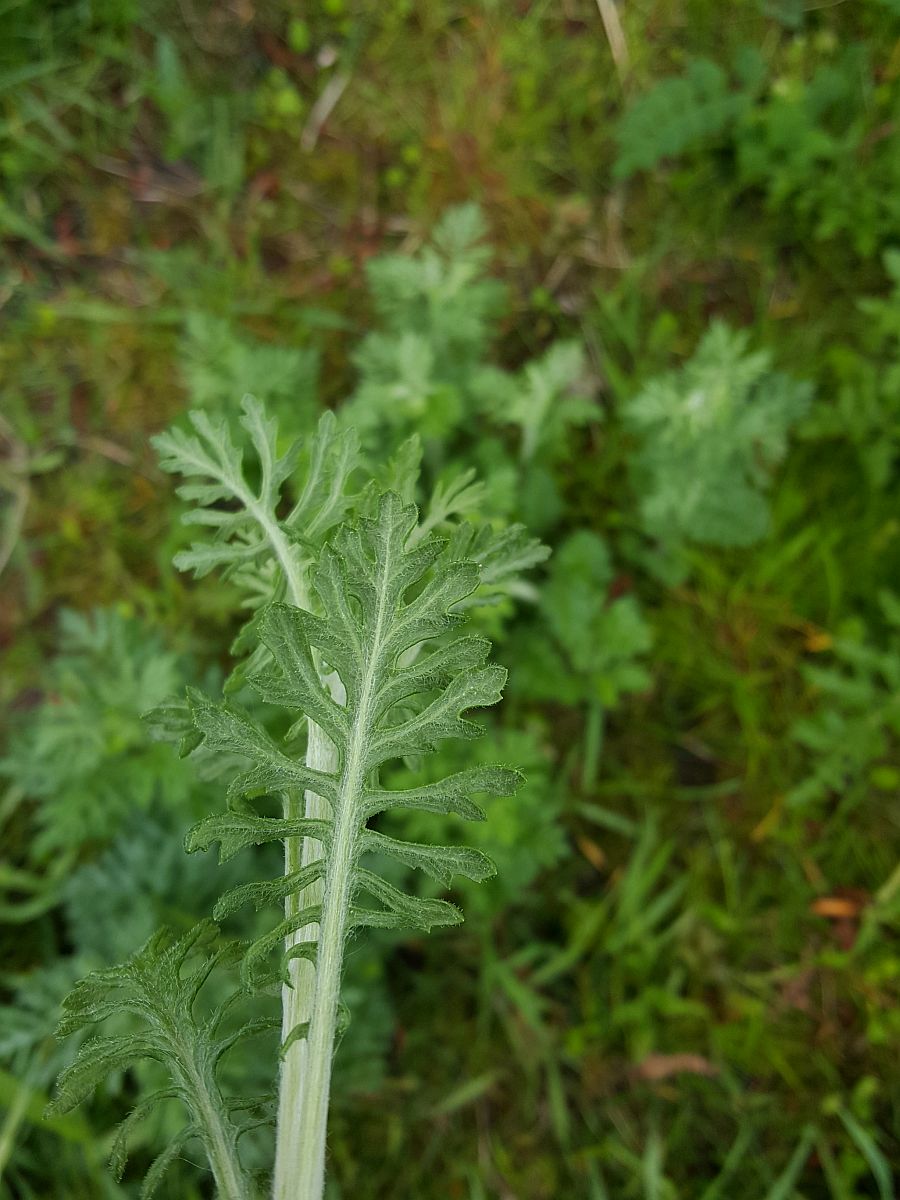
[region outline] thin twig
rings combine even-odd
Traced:
[[[321,130],[336,106],[350,81],[350,72],[342,72],[333,76],[323,90],[312,109],[300,140],[301,148],[307,152],[311,152],[317,143]]]
[[[614,0],[596,0],[616,69],[619,76],[620,82],[624,82],[630,68],[630,57],[628,47],[616,5]]]
[[[76,438],[76,444],[82,449],[97,454],[123,466],[132,466],[134,462],[134,454],[130,451],[109,439],[97,436],[88,435]]]

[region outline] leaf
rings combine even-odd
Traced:
[[[305,779],[307,787],[332,801],[332,821],[264,818],[243,809],[203,820],[188,833],[187,849],[204,849],[218,839],[223,861],[242,847],[279,838],[310,837],[324,844],[325,897],[334,894],[331,853],[337,830],[350,842],[341,866],[352,869],[340,888],[367,890],[386,906],[382,912],[353,908],[349,924],[426,927],[459,922],[459,911],[445,902],[406,896],[355,864],[362,854],[384,853],[449,885],[455,874],[482,881],[494,873],[493,865],[481,851],[398,841],[364,827],[368,817],[392,807],[410,807],[480,819],[483,813],[467,796],[467,791],[513,792],[518,773],[503,767],[478,767],[421,788],[395,794],[366,786],[366,780],[382,765],[397,757],[429,752],[444,738],[479,736],[482,728],[462,716],[470,709],[496,703],[507,674],[502,668],[484,665],[490,646],[483,638],[446,638],[462,620],[454,607],[478,586],[477,564],[447,559],[442,539],[415,536],[417,513],[389,492],[378,501],[376,516],[341,526],[320,554],[311,579],[321,604],[321,617],[284,603],[273,603],[258,620],[258,632],[271,657],[272,667],[250,678],[263,700],[300,711],[328,733],[338,753],[334,773]],[[283,753],[249,716],[191,695],[192,708],[210,746],[254,757],[274,777],[292,778],[292,768]],[[259,906],[303,892],[324,870],[318,863],[281,881],[246,885],[227,894],[215,910],[222,917],[247,900]],[[292,913],[246,950],[243,977],[259,984],[262,959],[284,939],[323,918],[315,907]],[[340,706],[323,684],[315,650],[339,674],[346,699]],[[443,641],[430,652],[421,644],[439,636]]]
[[[181,1154],[185,1145],[199,1132],[192,1126],[187,1126],[172,1138],[168,1145],[153,1161],[145,1176],[140,1195],[140,1200],[151,1200],[157,1192],[168,1169]]]
[[[253,792],[290,788],[310,790],[332,801],[335,795],[332,781],[328,776],[307,767],[283,754],[265,732],[246,715],[224,704],[215,704],[194,689],[187,689],[192,720],[210,750],[241,754],[257,763],[257,769],[237,777],[229,787],[229,798]]]
[[[166,701],[143,713],[142,717],[153,740],[177,743],[180,757],[186,757],[202,743],[203,737],[196,728],[193,721],[190,708],[186,700],[176,697]]]
[[[241,968],[242,978],[245,985],[260,988],[260,982],[257,971],[258,965],[282,942],[292,934],[304,928],[308,925],[319,923],[321,918],[321,910],[319,905],[311,905],[286,918],[271,930],[251,943],[246,951]],[[283,961],[283,965],[290,960],[287,956]]]
[[[430,443],[444,438],[475,413],[479,378],[483,374],[486,351],[507,289],[486,273],[492,251],[483,243],[484,219],[476,205],[465,205],[446,212],[426,245],[415,255],[381,254],[367,262],[366,273],[379,326],[363,340],[353,357],[360,376],[357,390],[343,410],[348,420],[362,431],[367,447],[389,449],[388,435],[399,428],[405,437],[413,431]],[[400,485],[409,475],[388,475],[379,481],[410,500],[412,494]]]
[[[795,1193],[795,1186],[805,1166],[815,1142],[817,1134],[817,1129],[808,1123],[802,1130],[800,1139],[785,1169],[771,1188],[766,1194],[765,1200],[791,1200]]]
[[[283,526],[295,536],[310,542],[317,542],[345,517],[353,498],[348,491],[348,483],[358,463],[360,452],[357,434],[353,429],[339,430],[336,417],[327,410],[320,418],[317,430],[310,443],[305,484]]]
[[[642,440],[632,462],[633,483],[640,497],[641,519],[647,534],[671,545],[682,539],[718,546],[747,546],[759,540],[768,530],[769,514],[766,496],[774,469],[786,454],[789,431],[810,407],[811,387],[773,370],[769,354],[750,351],[748,335],[717,322],[710,328],[691,359],[679,370],[653,379],[624,409],[625,425]]]
[[[252,393],[271,410],[295,416],[298,406],[306,415],[314,400],[319,357],[314,350],[270,344],[249,336],[235,323],[198,310],[187,313],[180,351],[181,366],[193,405],[226,412],[243,394]],[[176,106],[181,116],[190,105],[183,102]],[[174,157],[181,158],[185,152],[182,148]]]
[[[528,534],[524,526],[513,524],[497,530],[482,526],[473,537],[466,551],[466,556],[479,563],[482,569],[482,584],[493,588],[507,586],[521,574],[546,560],[550,554],[550,548]],[[464,530],[471,530],[471,526],[460,526]]]
[[[848,1110],[842,1108],[837,1111],[839,1117],[856,1146],[866,1161],[876,1181],[881,1200],[893,1200],[894,1190],[890,1165],[873,1137]]]
[[[371,830],[364,830],[360,842],[360,853],[383,853],[412,868],[420,869],[437,881],[449,886],[456,875],[462,875],[471,880],[481,882],[496,874],[496,868],[489,858],[480,851],[465,847],[439,847],[396,840]]]
[[[116,1180],[120,1182],[128,1159],[127,1142],[135,1126],[141,1122],[157,1105],[165,1100],[178,1098],[178,1091],[173,1088],[166,1088],[154,1092],[140,1100],[125,1119],[118,1126],[109,1159],[110,1168]]]
[[[155,1040],[141,1035],[125,1035],[113,1038],[94,1039],[82,1045],[75,1060],[60,1074],[57,1094],[47,1107],[47,1116],[52,1117],[69,1112],[92,1094],[98,1084],[109,1074],[127,1067],[135,1060],[146,1058],[162,1058],[163,1051]]]
[[[243,848],[285,838],[309,836],[326,844],[331,838],[331,824],[325,821],[300,818],[285,820],[261,817],[242,812],[229,812],[205,818],[193,826],[185,836],[185,849],[189,854],[199,850],[207,850],[217,840],[220,844],[219,860],[222,864]]]
[[[505,669],[494,666],[459,674],[450,682],[439,696],[417,715],[373,737],[369,756],[365,759],[367,767],[372,768],[397,757],[434,751],[439,740],[446,738],[473,738],[481,736],[484,727],[462,718],[461,713],[472,708],[493,705],[500,700],[506,677]]]
[[[301,569],[302,557],[298,543],[316,544],[343,515],[349,502],[346,487],[357,462],[358,448],[353,434],[338,433],[332,414],[325,414],[307,448],[296,441],[283,456],[277,455],[277,422],[266,417],[264,407],[249,394],[242,400],[240,423],[246,432],[259,465],[259,484],[252,486],[244,469],[243,450],[235,445],[225,420],[214,420],[201,410],[188,413],[193,434],[174,428],[152,438],[163,470],[184,476],[188,482],[179,487],[179,496],[195,504],[185,515],[185,521],[213,529],[210,540],[194,542],[190,549],[176,556],[175,565],[200,577],[221,566],[255,597],[258,604],[284,592],[286,575],[293,578]],[[285,482],[293,476],[305,454],[307,465],[305,484],[293,509],[283,524],[277,515]],[[275,561],[282,571],[280,580],[266,573]]]
[[[253,1019],[244,1023],[225,1037],[218,1040],[211,1049],[211,1060],[216,1063],[226,1053],[241,1039],[280,1028],[281,1023],[280,1018],[272,1016]],[[234,1111],[234,1104],[229,1103],[229,1111]]]
[[[436,926],[461,924],[463,918],[462,913],[453,905],[444,901],[410,896],[402,893],[377,875],[364,869],[357,868],[354,875],[357,885],[385,905],[385,909],[378,911],[368,910],[354,906],[351,910],[349,927],[369,926],[383,928],[415,928],[428,932]]]
[[[433,489],[425,516],[420,523],[414,535],[416,541],[421,540],[432,530],[448,522],[451,518],[474,510],[483,503],[487,492],[486,485],[481,481],[477,481],[475,470],[470,468],[446,480],[438,480]]]
[[[526,463],[531,462],[540,448],[556,454],[564,447],[567,429],[582,425],[595,418],[598,410],[586,389],[577,387],[586,373],[586,360],[580,342],[557,342],[540,358],[528,363],[505,411],[505,418],[521,428],[521,458]]]
[[[683,75],[660,80],[646,92],[635,99],[620,120],[616,131],[619,153],[614,169],[617,178],[624,179],[638,171],[651,168],[663,159],[679,156],[726,132],[751,102],[747,93],[730,92],[725,72],[715,63],[705,58],[693,58]]]
[[[183,813],[195,784],[192,768],[177,760],[165,746],[155,744],[141,715],[149,707],[161,704],[182,685],[190,666],[170,649],[151,623],[124,616],[116,610],[99,608],[81,615],[63,609],[59,621],[59,653],[47,666],[42,682],[46,698],[30,712],[28,720],[8,742],[0,764],[0,779],[14,781],[34,807],[38,827],[33,846],[35,864],[50,883],[68,851],[81,850],[86,842],[102,844],[113,839],[135,810],[161,809]],[[35,896],[29,907],[39,905],[41,897]]]
[[[332,698],[322,682],[312,656],[307,633],[308,620],[302,610],[283,604],[273,604],[264,612],[259,625],[259,635],[273,656],[278,671],[252,676],[250,681],[263,698],[288,707],[299,708],[329,734],[338,745],[346,735],[346,714]]]
[[[299,893],[322,877],[325,862],[319,860],[295,872],[270,880],[243,884],[223,894],[217,902],[213,911],[214,919],[219,920],[230,915],[245,904],[250,902],[258,910],[264,906],[284,900],[287,896]]]
[[[283,1060],[291,1047],[297,1042],[306,1038],[309,1030],[309,1022],[303,1022],[294,1026],[281,1044],[279,1051],[279,1057]]]
[[[513,795],[522,780],[521,774],[512,768],[497,766],[473,767],[420,787],[403,790],[366,792],[365,812],[367,817],[392,809],[417,809],[421,811],[444,814],[455,813],[469,820],[484,820],[484,812],[468,798],[472,794],[488,793],[500,796]]]
[[[56,1096],[47,1109],[50,1115],[67,1111],[86,1099],[110,1072],[127,1069],[141,1059],[154,1059],[170,1072],[171,1085],[147,1097],[133,1112],[115,1138],[111,1156],[114,1169],[120,1174],[126,1158],[126,1140],[132,1126],[159,1102],[176,1098],[185,1103],[193,1119],[173,1139],[165,1152],[156,1160],[145,1178],[144,1194],[152,1194],[169,1164],[189,1138],[198,1137],[204,1144],[216,1179],[223,1170],[234,1183],[230,1195],[250,1196],[248,1182],[235,1153],[236,1131],[214,1076],[214,1065],[225,1044],[212,1042],[216,1021],[199,1022],[194,1011],[197,995],[217,965],[234,959],[234,947],[228,943],[216,946],[217,928],[210,922],[202,922],[177,939],[165,929],[153,935],[143,947],[122,964],[93,973],[80,982],[64,1002],[60,1036],[125,1012],[141,1020],[141,1032],[96,1038],[84,1044],[74,1062],[60,1076]],[[219,1016],[227,1009],[219,1005]]]

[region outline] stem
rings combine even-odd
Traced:
[[[219,1200],[248,1200],[250,1193],[247,1186],[246,1178],[237,1162],[231,1148],[224,1140],[224,1130],[216,1129],[216,1141],[206,1143],[211,1170],[215,1181]]]
[[[205,1072],[195,1065],[189,1072],[191,1092],[196,1105],[194,1114],[201,1127],[201,1134],[215,1182],[218,1200],[249,1200],[253,1193],[236,1153],[236,1132],[224,1115],[222,1098],[214,1081],[206,1076]],[[185,1046],[184,1051],[185,1057],[189,1057],[191,1051]]]
[[[294,1182],[304,1155],[304,1142],[299,1119],[306,1087],[308,1048],[306,1039],[299,1039],[288,1049],[281,1066],[277,1123],[274,1196],[294,1196]],[[282,987],[282,1041],[297,1026],[310,1020],[318,970],[309,962],[295,959],[288,964],[289,982]],[[309,608],[309,597],[288,542],[280,528],[269,520],[263,509],[254,513],[265,530],[283,570],[290,600],[296,607]],[[331,774],[337,769],[337,752],[327,735],[312,721],[308,721],[306,765]],[[319,842],[309,838],[287,838],[285,842],[285,874],[289,874],[319,859],[324,850]],[[311,791],[301,797],[295,791],[285,797],[285,818],[302,816],[317,818],[330,816],[326,801]],[[302,892],[288,896],[285,901],[285,918],[290,917],[322,900],[324,888],[321,879]],[[316,937],[316,925],[309,925],[286,938],[285,949]]]
[[[302,1195],[321,1196],[324,1177],[324,1143],[343,942],[355,830],[350,824],[344,834],[349,838],[342,900],[334,901],[334,872],[328,868],[329,889],[321,880],[299,893],[285,898],[285,917],[292,916],[306,907],[323,902],[331,913],[341,912],[336,938],[323,911],[318,940],[321,957],[315,968],[309,962],[294,959],[289,963],[289,983],[282,988],[282,1040],[298,1025],[310,1022],[310,1037],[296,1041],[285,1054],[280,1078],[273,1196],[282,1200],[298,1200]],[[265,530],[284,572],[290,601],[297,607],[308,608],[311,601],[284,532],[269,520],[263,509],[254,513]],[[330,739],[313,721],[308,722],[306,765],[328,774],[338,771],[338,754]],[[312,838],[290,838],[285,840],[285,874],[291,873],[321,858],[325,849]],[[308,791],[302,799],[295,793],[286,797],[285,816],[331,817],[327,801]],[[319,1160],[319,1178],[316,1191],[301,1192],[301,1173]],[[338,703],[345,704],[346,696],[340,679],[334,673],[322,679]],[[286,938],[286,948],[315,938],[316,925],[307,926]],[[322,1017],[327,1002],[314,1006],[326,978],[325,991],[332,995],[330,1022]],[[314,1029],[318,1036],[315,1054],[311,1049]],[[328,1065],[323,1084],[323,1063]],[[331,956],[322,946],[331,947]]]
[[[292,1099],[299,1105],[299,1120],[291,1132],[291,1143],[286,1147],[294,1161],[290,1164],[279,1139],[274,1192],[275,1200],[320,1200],[323,1191],[326,1131],[345,932],[350,901],[353,863],[358,830],[358,815],[354,801],[359,789],[345,776],[340,815],[336,824],[325,888],[313,1004],[305,1050],[301,1093]],[[283,1096],[285,1103],[293,1098]]]
[[[334,815],[334,835],[325,876],[313,1002],[307,1037],[301,1044],[305,1050],[297,1093],[286,1095],[286,1076],[282,1077],[281,1111],[299,1112],[299,1124],[290,1128],[287,1142],[282,1141],[283,1126],[279,1126],[273,1200],[321,1200],[324,1186],[326,1130],[343,955],[353,883],[353,873],[360,822],[360,798],[364,792],[366,747],[371,724],[370,713],[378,670],[383,652],[386,589],[381,588],[371,646],[350,733]],[[382,568],[384,581],[391,577],[391,563],[386,560]]]
[[[299,1118],[305,1094],[309,1086],[307,1078],[308,1041],[300,1038],[287,1050],[281,1069],[277,1131],[274,1196],[295,1198],[294,1183],[305,1149]],[[298,1025],[311,1020],[313,999],[320,965],[315,968],[308,962],[294,959],[289,964],[290,985],[282,988],[282,1040]],[[318,726],[309,721],[306,763],[312,768],[331,773],[337,770],[337,753],[330,740]],[[285,841],[285,872],[290,873],[320,858],[323,852],[321,844],[311,839],[290,838]],[[307,791],[304,804],[296,794],[288,797],[286,815],[299,815],[300,808],[307,817],[329,817],[327,801]],[[303,892],[287,897],[284,913],[288,918],[306,907],[321,902],[324,888],[321,880]],[[315,926],[308,926],[286,939],[286,947],[315,937]]]

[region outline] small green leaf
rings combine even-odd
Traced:
[[[275,1017],[259,1017],[246,1022],[226,1036],[215,1043],[210,1052],[210,1060],[215,1063],[241,1039],[263,1033],[269,1032],[280,1027],[280,1019]]]
[[[291,960],[305,960],[315,966],[318,955],[318,943],[314,941],[303,941],[292,944],[282,957],[281,965],[282,977],[287,977],[286,967]]]
[[[165,1049],[152,1035],[132,1035],[93,1039],[82,1046],[76,1058],[59,1077],[57,1094],[48,1105],[46,1112],[49,1117],[69,1112],[92,1094],[98,1084],[110,1073],[128,1067],[136,1060],[147,1058],[164,1059]]]
[[[415,928],[428,932],[434,927],[461,924],[464,916],[455,906],[445,901],[410,896],[399,891],[375,874],[358,867],[354,873],[357,884],[386,906],[384,910],[378,911],[364,909],[354,906],[351,910],[349,924],[350,928],[365,926],[384,928]]]
[[[167,1146],[153,1161],[144,1179],[140,1194],[140,1200],[151,1200],[158,1190],[168,1169],[180,1156],[185,1146],[190,1140],[198,1135],[197,1129],[193,1126],[187,1126],[172,1138]]]
[[[186,757],[202,743],[203,738],[196,728],[192,719],[191,712],[186,700],[173,698],[142,714],[142,719],[148,727],[151,738],[156,741],[168,741],[178,745],[180,757]]]
[[[255,769],[238,777],[229,787],[229,796],[242,795],[268,789],[296,788],[312,790],[332,801],[335,794],[332,778],[313,770],[283,754],[265,732],[245,714],[223,704],[214,703],[194,689],[187,689],[193,722],[204,738],[209,749],[245,755],[257,764]]]
[[[160,1103],[166,1100],[178,1098],[179,1092],[174,1088],[166,1088],[154,1092],[140,1100],[129,1114],[118,1126],[109,1159],[110,1168],[116,1180],[121,1180],[128,1159],[128,1140],[135,1127]]]
[[[391,791],[371,791],[366,794],[365,816],[369,817],[393,809],[413,809],[441,814],[455,813],[466,819],[476,821],[484,820],[484,811],[469,799],[470,794],[487,793],[500,796],[512,795],[523,780],[521,774],[514,769],[498,766],[487,766],[473,768],[447,777],[442,780],[411,789]]]
[[[301,609],[285,604],[273,604],[265,612],[259,622],[259,635],[272,654],[280,674],[270,671],[251,677],[250,681],[264,700],[294,708],[299,708],[325,730],[337,745],[345,741],[347,730],[347,714],[332,698],[323,684],[313,659],[307,638],[308,617]]]
[[[220,844],[219,862],[224,863],[245,847],[293,837],[310,837],[327,845],[330,841],[332,827],[330,822],[303,818],[287,819],[266,818],[239,812],[229,812],[205,818],[193,826],[185,836],[185,850],[189,853],[206,850],[217,840]]]
[[[465,847],[441,847],[400,841],[371,830],[364,830],[361,839],[361,853],[380,853],[388,855],[410,867],[421,870],[439,882],[449,886],[455,875],[461,875],[480,883],[496,874],[496,867],[486,855],[476,849]]]
[[[270,880],[243,884],[221,895],[214,908],[213,915],[217,921],[230,915],[245,904],[250,902],[258,910],[267,905],[282,901],[288,896],[302,891],[307,887],[321,878],[324,870],[324,860],[319,860],[295,872]]]
[[[289,1048],[297,1042],[304,1039],[308,1036],[309,1026],[309,1022],[303,1022],[294,1026],[281,1044],[279,1051],[279,1057],[283,1060]]]
[[[482,735],[483,727],[474,722],[462,718],[461,713],[473,708],[493,705],[500,700],[507,675],[505,669],[498,666],[490,666],[485,668],[461,673],[420,713],[374,737],[366,764],[369,770],[395,758],[433,751],[440,740],[448,738],[475,738]]]
[[[254,941],[248,948],[241,967],[242,978],[246,986],[259,990],[262,981],[256,974],[256,967],[285,939],[308,925],[319,923],[322,908],[318,905],[312,905],[285,919],[267,933]]]

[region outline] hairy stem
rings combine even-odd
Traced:
[[[273,1195],[280,1200],[296,1197],[295,1180],[306,1152],[299,1119],[308,1085],[307,1076],[308,1043],[302,1039],[293,1043],[286,1053],[282,1064],[280,1081],[274,1186]],[[282,988],[282,1037],[286,1038],[296,1026],[310,1021],[317,973],[320,967],[301,960],[292,960],[289,967],[290,983]],[[331,773],[337,770],[337,755],[333,744],[319,727],[309,722],[306,765],[318,770]],[[315,840],[292,838],[285,842],[285,872],[289,874],[321,857],[323,848]],[[285,815],[314,817],[329,817],[327,801],[308,791],[304,801],[295,795],[288,798]],[[323,900],[323,882],[319,881],[302,892],[289,896],[285,903],[285,916],[289,917]],[[316,926],[308,926],[287,938],[286,947],[313,938]]]
[[[307,1038],[302,1097],[297,1142],[296,1174],[276,1173],[274,1200],[320,1200],[323,1195],[328,1108],[344,948],[352,891],[353,869],[360,823],[360,801],[364,793],[366,744],[371,731],[371,709],[382,655],[386,620],[386,586],[380,587],[377,616],[343,766],[334,817],[334,836],[325,878],[314,994]],[[391,578],[392,566],[387,557],[382,565],[382,584]]]
[[[283,1200],[320,1200],[323,1190],[327,1119],[345,934],[350,898],[352,871],[358,822],[352,791],[342,789],[341,813],[337,822],[325,887],[313,1003],[305,1049],[302,1095],[296,1137],[297,1152],[293,1171],[279,1175],[276,1162],[275,1199]]]
[[[253,1194],[248,1179],[241,1166],[235,1149],[235,1131],[224,1114],[222,1099],[214,1080],[198,1067],[194,1067],[188,1073],[195,1104],[194,1115],[198,1124],[216,1186],[218,1200],[250,1200]],[[190,1049],[186,1046],[183,1053],[186,1060],[190,1058]]]
[[[305,1038],[294,1042],[285,1054],[280,1078],[273,1196],[278,1200],[294,1200],[302,1194],[297,1189],[301,1171],[311,1151],[301,1114],[309,1108],[309,1097],[315,1085],[309,1070],[309,1043]],[[322,965],[294,959],[289,963],[289,983],[282,988],[282,1038],[286,1039],[295,1027],[311,1021],[317,981]],[[281,529],[267,521],[261,512],[259,516],[284,572],[290,601],[297,607],[309,608],[309,596],[289,545]],[[314,722],[308,721],[306,765],[326,773],[337,772],[338,754],[330,739]],[[289,874],[319,859],[324,851],[320,843],[310,838],[290,838],[285,842],[285,873]],[[311,791],[302,798],[295,793],[286,797],[285,817],[330,817],[327,802]],[[323,901],[324,883],[319,881],[300,893],[290,895],[285,902],[285,918]],[[315,937],[316,926],[307,926],[286,938],[286,948]],[[343,688],[337,676],[333,674],[323,680],[339,703],[345,700]],[[324,924],[318,940],[324,942]]]

